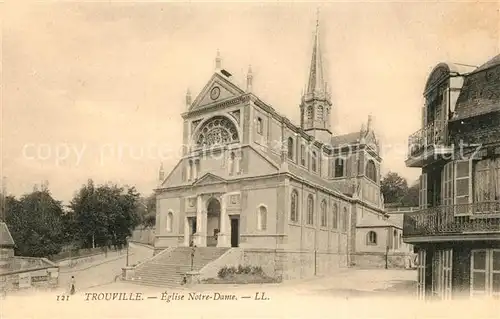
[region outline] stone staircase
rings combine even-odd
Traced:
[[[191,255],[193,247],[177,247],[172,250],[161,252],[145,263],[138,265],[135,270],[132,282],[144,285],[164,287],[173,287],[180,286],[185,273],[193,270],[198,271],[206,265],[222,256],[222,255],[231,248],[205,247],[196,247],[193,262],[193,266],[191,269]]]

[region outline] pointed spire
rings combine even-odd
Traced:
[[[370,131],[372,128],[372,124],[373,118],[371,112],[368,116],[367,127],[367,131]]]
[[[190,106],[192,102],[192,98],[191,93],[188,87],[186,94],[186,105],[189,109],[189,105]]]
[[[221,70],[222,68],[221,63],[221,59],[222,61],[219,49],[217,49],[217,53],[215,61],[216,66],[216,70]]]
[[[313,93],[324,93],[325,84],[323,77],[323,65],[319,37],[319,7],[317,13],[316,28],[311,62],[309,75],[309,79],[306,93],[310,94]]]
[[[165,177],[164,174],[163,163],[161,162],[159,170],[159,174],[158,179],[159,177],[159,182],[161,183],[163,182]]]
[[[363,122],[360,130],[360,131],[361,136],[365,136],[363,135],[365,134],[367,130],[366,128],[366,124],[364,123]]]
[[[253,84],[253,74],[252,69],[250,64],[248,69],[247,76],[247,92],[252,92]]]

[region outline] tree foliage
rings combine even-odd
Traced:
[[[64,225],[62,221],[63,211],[61,203],[53,198],[48,190],[44,188],[40,191],[35,189],[32,193],[23,196],[18,200],[11,196],[7,196],[5,205],[6,211],[6,221],[10,231],[16,244],[15,254],[22,256],[43,257],[59,253],[64,243]]]
[[[12,196],[2,196],[2,208],[5,207],[5,220],[16,244],[15,253],[20,256],[47,257],[57,254],[65,247],[88,248],[92,247],[113,245],[118,248],[123,247],[126,242],[126,238],[131,235],[132,231],[140,222],[138,211],[140,195],[134,187],[123,187],[113,184],[100,185],[96,186],[90,179],[87,184],[82,186],[76,193],[67,209],[58,201],[52,197],[46,183],[41,188],[35,187],[31,193],[23,195],[19,200]]]
[[[156,222],[156,196],[154,193],[149,196],[145,198],[142,200],[143,204],[144,205],[140,205],[139,214],[141,219],[140,223],[142,227],[147,228],[151,228],[155,226]]]
[[[87,184],[82,187],[70,203],[70,207],[75,217],[75,223],[79,232],[78,234],[82,247],[86,247],[107,246],[112,245],[120,247],[126,243],[126,238],[131,235],[132,230],[139,224],[140,220],[137,210],[138,210],[140,196],[134,187],[120,187],[114,184],[101,185],[97,186],[90,179]]]
[[[414,184],[410,187],[408,187],[408,183],[406,179],[398,174],[394,172],[390,172],[381,180],[381,191],[384,197],[384,203],[392,203],[399,204],[403,206],[418,206],[418,184]]]

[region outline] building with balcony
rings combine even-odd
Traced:
[[[425,103],[422,112],[422,129],[410,136],[408,156],[405,163],[409,167],[421,168],[419,210],[404,213],[403,242],[414,245],[418,255],[418,294],[420,298],[448,299],[463,296],[481,296],[500,297],[500,54],[479,67],[473,68],[466,66],[441,63],[436,66],[429,76],[424,92]]]
[[[173,247],[194,246],[205,249],[209,247],[244,250],[246,262],[253,265],[261,265],[268,274],[291,278],[304,277],[350,266],[352,252],[356,251],[356,224],[367,216],[385,217],[380,190],[380,165],[379,144],[373,129],[371,117],[358,131],[343,135],[332,134],[331,116],[334,105],[324,77],[317,24],[307,87],[298,104],[297,110],[300,114],[300,124],[295,124],[257,96],[253,90],[254,75],[249,67],[245,85],[241,85],[222,65],[221,57],[217,55],[215,73],[193,101],[189,92],[186,96],[186,112],[181,115],[184,124],[182,157],[167,177],[160,169],[159,184],[156,190],[157,198],[155,249],[160,251]]]

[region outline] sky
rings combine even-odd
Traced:
[[[332,123],[336,135],[359,130],[370,113],[382,148],[383,174],[393,170],[412,181],[419,175],[418,169],[406,168],[404,164],[408,136],[419,129],[423,86],[433,67],[441,61],[480,65],[500,52],[500,6],[498,2],[357,2],[301,3],[266,2],[254,3],[213,3],[97,2],[80,2],[12,3],[1,6],[2,26],[2,154],[0,166],[8,193],[18,196],[31,191],[34,185],[47,179],[52,195],[66,203],[89,177],[98,183],[111,182],[136,186],[141,193],[150,194],[157,184],[159,166],[162,161],[167,173],[178,163],[182,136],[182,112],[186,111],[185,94],[188,87],[195,98],[214,72],[216,51],[220,51],[223,67],[231,72],[237,81],[243,83],[249,64],[254,74],[253,91],[282,114],[298,125],[301,92],[307,82],[317,7],[320,11],[321,39],[326,78],[332,93]],[[159,150],[167,148],[169,156]]]

